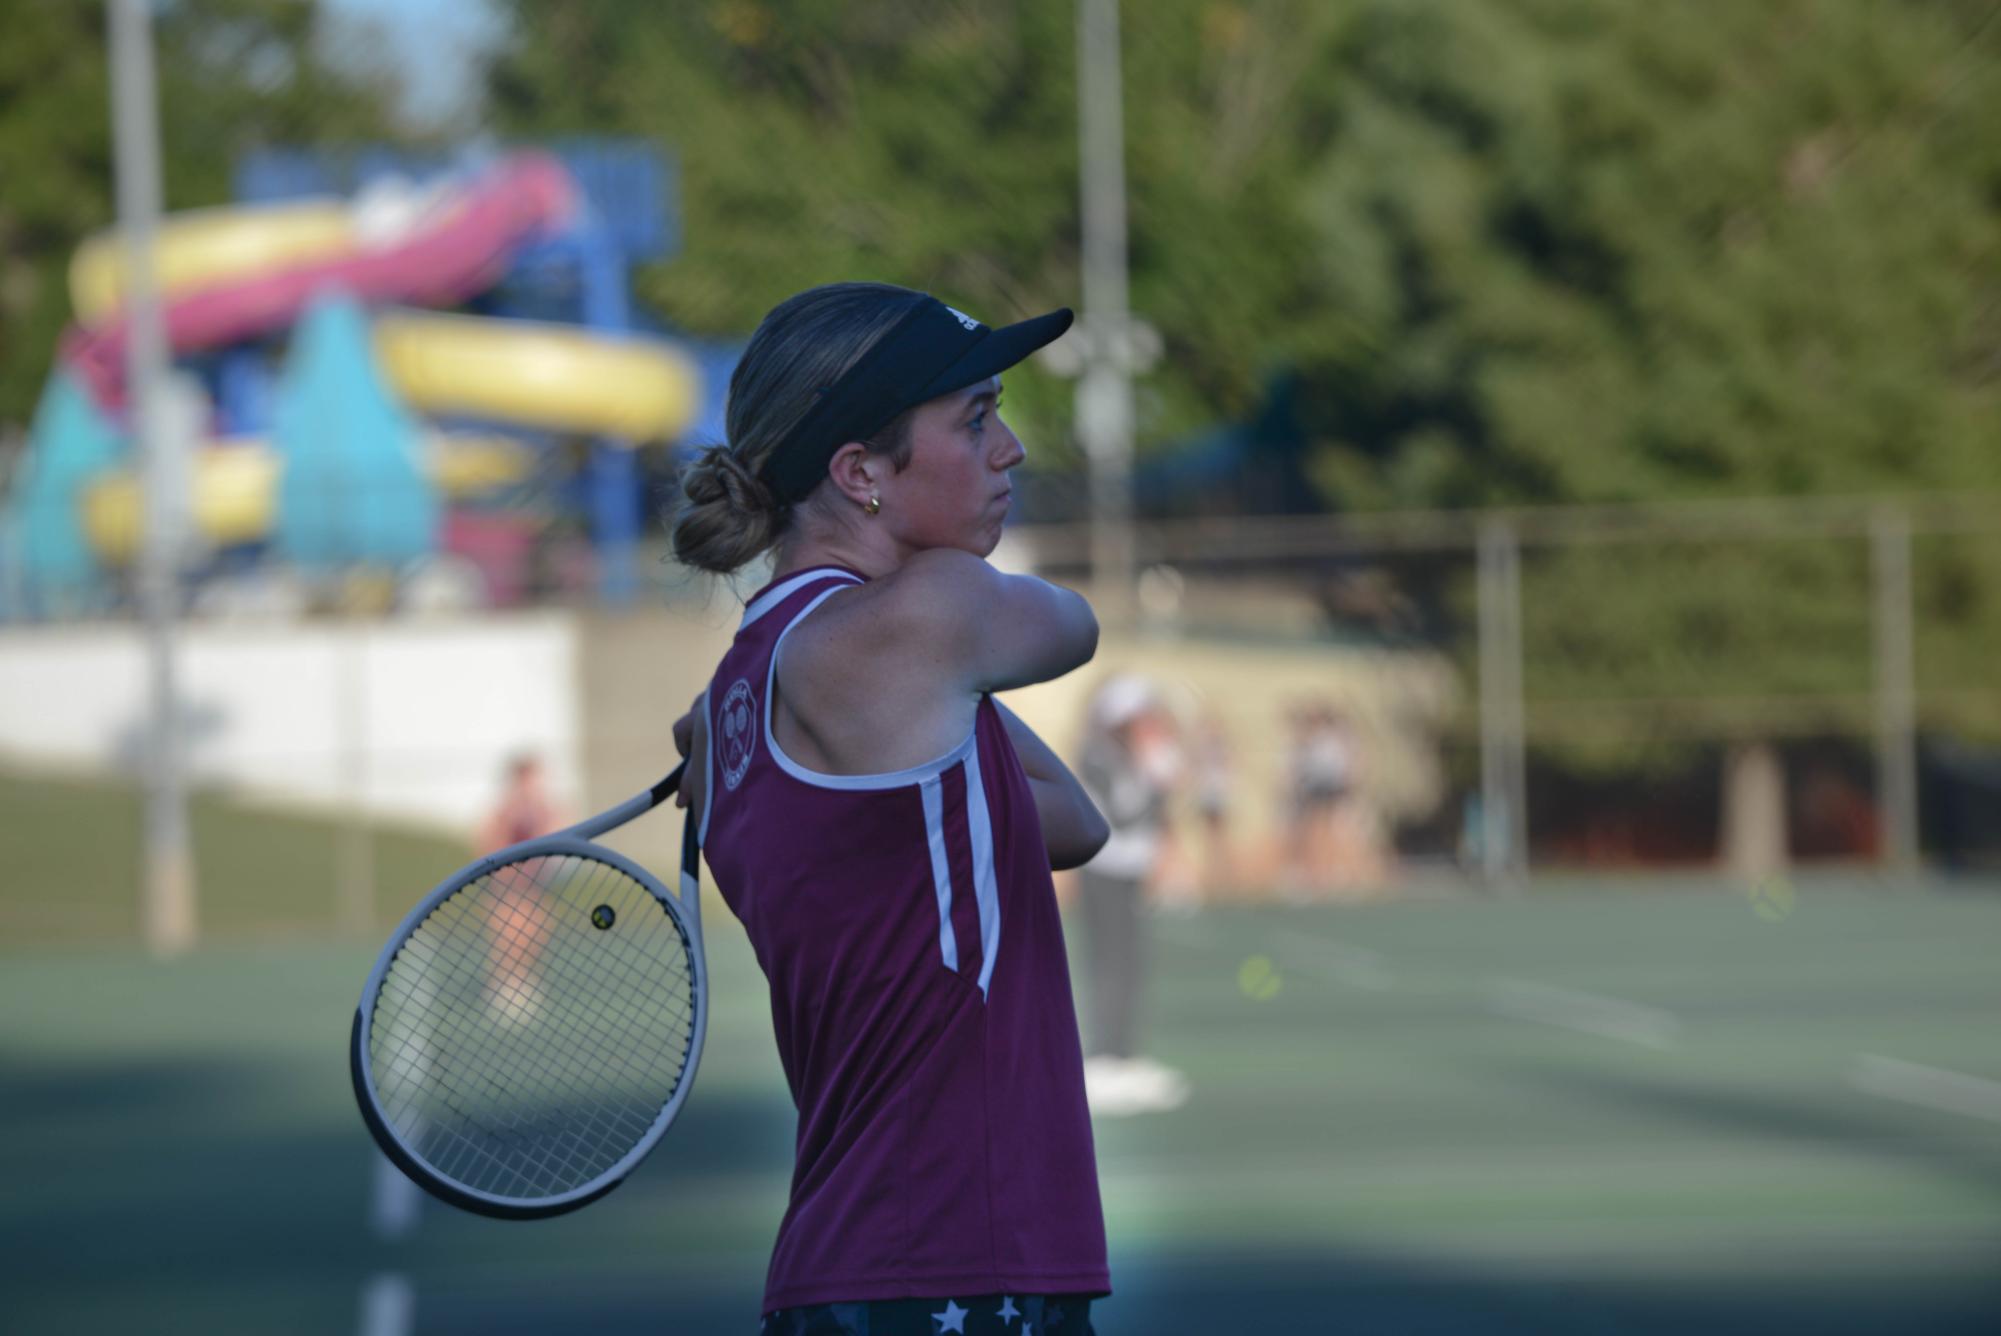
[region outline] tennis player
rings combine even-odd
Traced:
[[[802,292],[772,310],[752,338],[730,383],[727,446],[710,448],[688,473],[672,541],[686,564],[729,573],[775,547],[774,579],[748,601],[737,637],[687,721],[691,802],[716,884],[745,928],[767,978],[778,1050],[798,1111],[795,1169],[762,1300],[766,1334],[1082,1336],[1110,1284],[1079,1040],[1051,871],[1086,862],[1107,839],[1107,826],[1066,765],[991,693],[1059,677],[1092,658],[1098,625],[1082,596],[1031,577],[1002,575],[985,561],[999,539],[1023,445],[999,416],[1000,374],[1068,328],[1067,309],[995,329],[925,294],[883,284],[839,283]]]

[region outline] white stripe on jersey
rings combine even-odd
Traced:
[[[971,839],[973,876],[979,918],[982,954],[982,964],[978,982],[982,995],[986,997],[996,958],[1001,924],[991,817],[979,762],[978,749],[976,745],[965,761],[967,820]]]
[[[942,775],[933,775],[921,781],[920,788],[940,923],[940,946],[945,967],[955,973],[959,967],[955,935],[951,920],[952,888],[946,847],[942,803]]]

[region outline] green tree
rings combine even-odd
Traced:
[[[105,5],[77,0],[0,0],[0,219],[0,422],[26,423],[52,364],[59,335],[71,316],[66,266],[80,241],[115,222]],[[235,155],[258,144],[349,144],[408,136],[393,120],[394,86],[356,61],[333,62],[320,7],[294,0],[175,0],[155,20],[164,188],[169,210],[226,203]]]
[[[1122,6],[1133,307],[1163,330],[1168,356],[1142,387],[1142,447],[1255,411],[1274,371],[1295,372],[1302,447],[1324,506],[1341,511],[1778,496],[1996,491],[2001,475],[2001,27],[1989,0],[1770,0],[1646,5],[1609,0],[1155,0]],[[587,130],[653,134],[677,147],[684,169],[686,252],[643,276],[646,297],[692,330],[741,332],[785,292],[834,277],[872,276],[937,288],[1000,315],[1076,298],[1075,1],[719,0],[661,10],[632,0],[553,7],[507,0],[515,36],[491,69],[492,109],[510,134]],[[1531,703],[1810,695],[1835,702],[1810,727],[1865,728],[1870,678],[1866,549],[1854,541],[1803,540],[1532,556],[1525,569]],[[2001,651],[2001,545],[1970,540],[1919,545],[1921,683],[1978,687]],[[1034,442],[1067,436],[1068,394],[1033,370],[1010,381]],[[1566,739],[1573,759],[1629,763],[1640,738]],[[1752,708],[1720,722],[1750,738],[1776,724]],[[1956,722],[2001,728],[1991,693]]]

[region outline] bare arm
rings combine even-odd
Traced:
[[[1052,870],[1066,870],[1087,863],[1103,846],[1109,836],[1109,825],[1064,762],[1006,705],[994,701],[1028,778],[1035,801]]]
[[[698,821],[703,811],[707,733],[706,711],[703,707],[706,691],[673,726],[673,734],[677,749],[688,763],[674,800],[675,806],[689,809]]]
[[[940,549],[919,553],[898,574],[902,632],[935,661],[955,684],[976,693],[1008,689],[1055,679],[1091,660],[1097,647],[1098,625],[1089,604],[1081,595],[1033,576],[1007,576],[982,559],[960,550]]]

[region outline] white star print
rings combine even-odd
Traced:
[[[1004,1295],[1002,1305],[998,1312],[998,1316],[1006,1323],[1011,1323],[1015,1317],[1021,1316],[1020,1311],[1014,1307],[1012,1296]]]
[[[945,1332],[964,1333],[964,1322],[969,1310],[959,1307],[955,1301],[948,1299],[946,1309],[943,1313],[932,1315],[933,1321],[940,1323],[940,1336]]]

